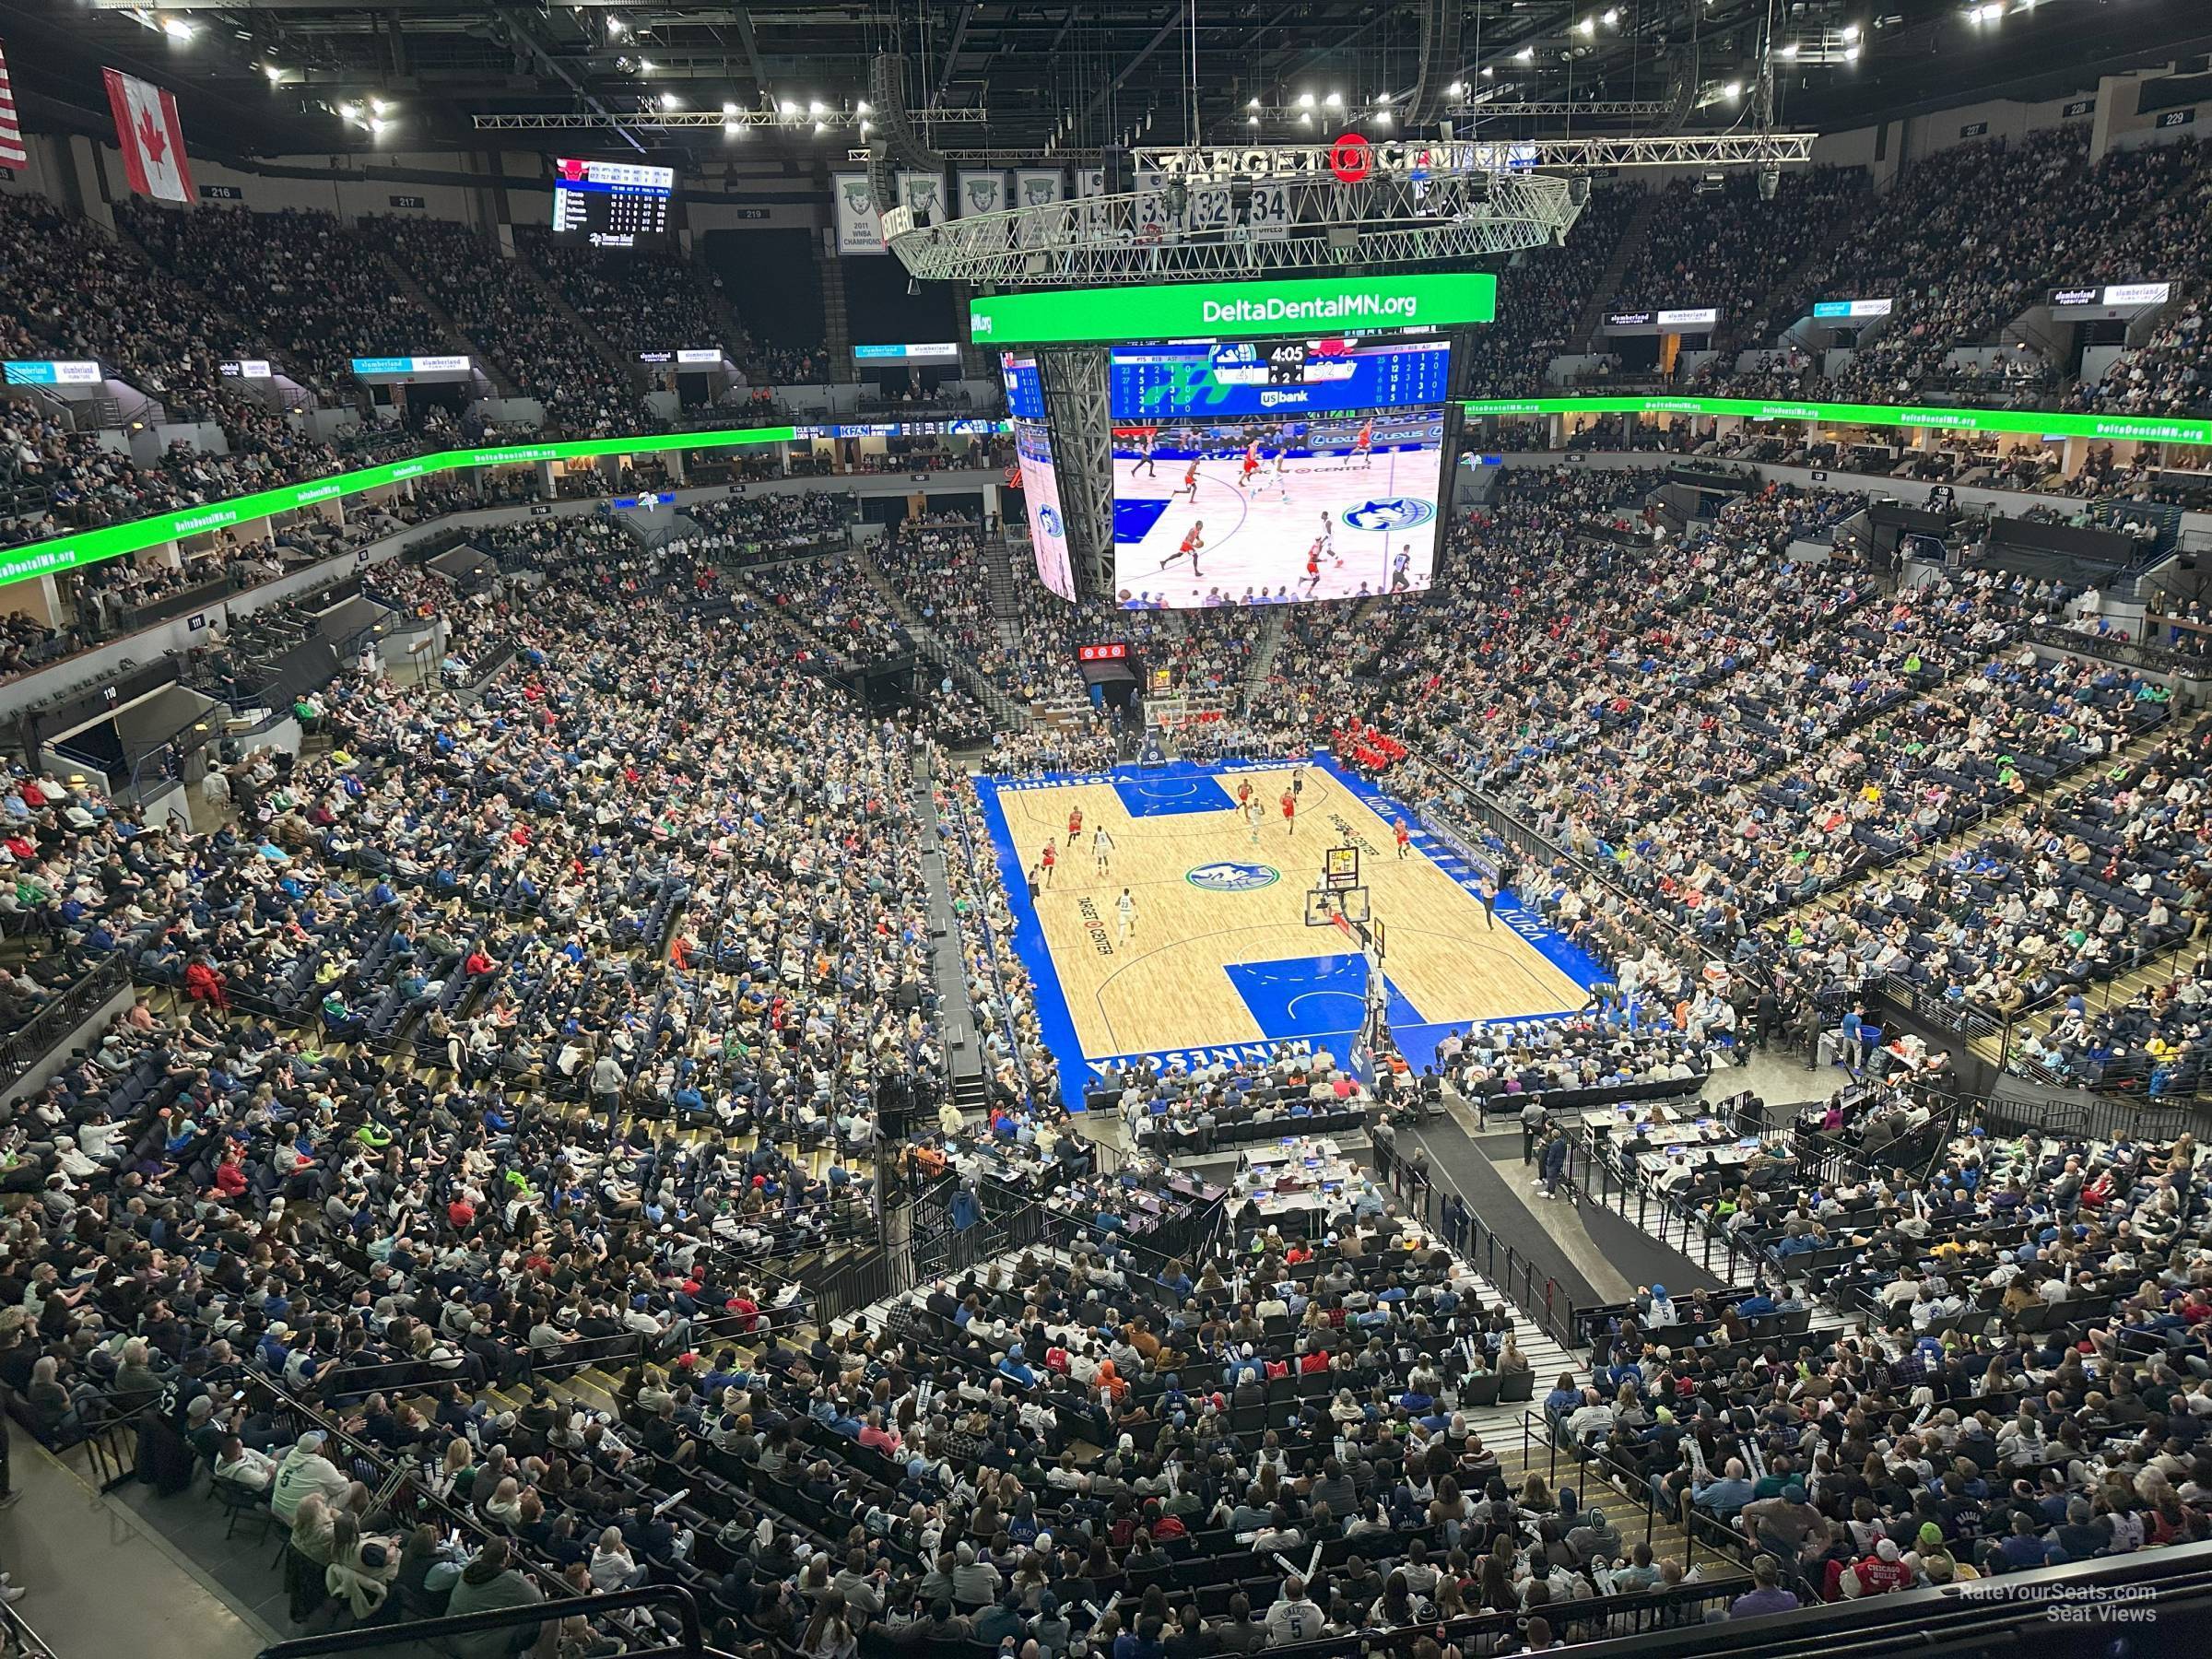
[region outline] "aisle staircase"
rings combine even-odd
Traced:
[[[490,383],[496,395],[506,399],[519,396],[519,388],[503,367],[480,347],[460,327],[456,320],[391,253],[363,241],[362,246],[371,253],[402,292],[429,313],[442,333],[444,345],[454,354],[465,354]]]
[[[1241,688],[1247,700],[1256,698],[1267,684],[1284,637],[1286,606],[1268,606],[1262,611],[1260,624],[1241,682]]]
[[[964,654],[954,650],[928,621],[924,620],[870,556],[858,548],[845,555],[854,569],[881,594],[914,641],[918,653],[942,667],[975,697],[1001,727],[1016,730],[1027,729],[1033,723],[1027,707],[1006,694],[972,665]]]
[[[1593,288],[1569,340],[1583,342],[1583,349],[1596,353],[1605,350],[1605,343],[1599,333],[1605,315],[1630,265],[1642,248],[1664,197],[1664,192],[1652,189],[1636,206],[1607,264]]]
[[[980,547],[992,614],[1003,622],[1020,616],[1019,590],[1014,571],[1009,546],[1003,535],[983,542]]]

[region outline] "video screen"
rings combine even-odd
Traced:
[[[557,241],[582,242],[600,248],[629,248],[665,243],[668,237],[669,205],[673,194],[674,170],[627,162],[560,157],[553,161],[555,180],[551,227]]]
[[[1442,404],[1449,394],[1450,347],[1443,341],[1361,345],[1353,338],[1298,341],[1188,342],[1114,347],[1110,356],[1110,410],[1116,420],[1221,419],[1373,410]]]
[[[1444,465],[1444,409],[1431,406],[1314,418],[1114,424],[1113,581],[1116,602],[1123,609],[1195,608],[1321,601],[1425,591],[1432,581]]]
[[[1049,429],[1041,423],[1017,420],[1013,425],[1038,576],[1045,588],[1065,599],[1074,600],[1075,585]]]
[[[1038,363],[1034,358],[1006,353],[1000,358],[1009,418],[1018,420],[1043,420],[1047,416]]]

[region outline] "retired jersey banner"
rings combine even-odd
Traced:
[[[171,92],[108,67],[102,71],[130,188],[135,194],[182,204],[194,199],[175,101]]]

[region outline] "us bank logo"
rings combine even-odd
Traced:
[[[1238,893],[1257,890],[1272,885],[1279,879],[1279,870],[1268,865],[1224,861],[1202,865],[1186,871],[1186,882],[1204,890],[1221,893]]]
[[[1344,512],[1344,522],[1352,528],[1373,532],[1401,531],[1413,529],[1430,521],[1435,515],[1435,506],[1427,500],[1408,496],[1369,500]]]

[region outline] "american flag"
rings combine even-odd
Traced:
[[[26,165],[28,159],[18,118],[15,100],[3,51],[0,51],[0,166],[19,167]]]

